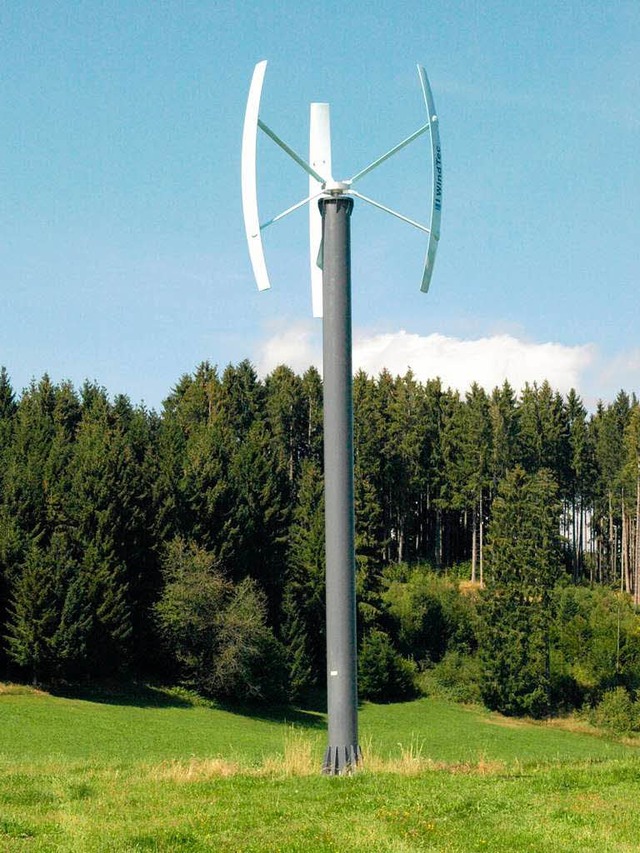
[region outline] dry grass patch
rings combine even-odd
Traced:
[[[305,776],[317,774],[320,761],[320,742],[318,737],[313,737],[301,730],[291,727],[285,734],[283,756],[268,756],[258,771],[258,775],[282,775],[287,777],[298,776]]]
[[[525,728],[535,724],[535,721],[527,719],[522,719],[497,715],[492,715],[487,717],[482,717],[480,720],[486,724],[499,726],[504,728],[515,729]]]
[[[249,765],[219,757],[209,758],[165,761],[144,769],[148,778],[155,782],[195,783],[230,777],[274,778],[315,777],[321,773],[322,745],[319,737],[291,727],[285,735],[283,753],[266,756],[259,765]],[[423,743],[413,739],[406,747],[399,743],[400,752],[398,756],[382,757],[373,752],[370,740],[363,748],[363,762],[357,770],[358,774],[376,774],[380,773],[410,777],[416,777],[427,773],[442,772],[457,774],[485,776],[505,773],[508,769],[506,763],[481,756],[475,761],[459,762],[438,761],[423,755]]]
[[[319,739],[308,735],[303,731],[292,727],[285,732],[283,750],[282,754],[270,755],[265,757],[259,765],[252,765],[219,757],[209,758],[195,758],[166,761],[148,768],[148,777],[154,781],[199,782],[222,778],[238,776],[253,777],[281,777],[285,778],[316,775],[319,773],[321,753]]]
[[[382,758],[376,755],[371,748],[370,742],[364,750],[363,770],[373,773],[388,773],[406,776],[418,776],[432,772],[445,772],[455,774],[493,775],[506,772],[508,768],[505,762],[496,760],[490,760],[482,755],[474,762],[455,762],[437,761],[424,755],[424,743],[413,737],[407,747],[399,742],[400,755],[396,757]]]
[[[476,595],[484,589],[484,584],[479,581],[463,580],[458,583],[459,591],[464,595]]]
[[[584,718],[575,714],[570,715],[570,716],[551,718],[541,724],[550,728],[582,734],[595,734],[600,731]]]
[[[24,685],[9,683],[4,683],[0,682],[0,696],[3,695],[48,695],[43,691],[35,687]]]
[[[153,781],[160,782],[169,781],[179,783],[201,782],[219,778],[224,778],[237,775],[243,771],[239,764],[220,758],[201,759],[193,758],[186,761],[174,760],[163,762],[148,769],[148,778]]]

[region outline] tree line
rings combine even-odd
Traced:
[[[135,675],[182,680],[213,696],[236,698],[295,698],[324,681],[324,519],[322,472],[322,380],[315,368],[298,375],[283,365],[262,380],[245,360],[221,371],[206,362],[178,381],[157,413],[87,381],[80,389],[44,377],[16,395],[5,369],[0,370],[0,675],[46,682]],[[518,395],[507,383],[488,394],[475,383],[465,395],[444,388],[437,378],[420,384],[410,372],[397,378],[385,371],[375,378],[359,372],[354,378],[356,558],[362,679],[367,695],[409,690],[417,669],[459,647],[475,654],[510,607],[523,625],[539,611],[546,615],[532,633],[547,638],[539,650],[542,672],[549,673],[554,614],[546,602],[561,581],[565,589],[614,589],[640,602],[640,406],[624,392],[589,414],[575,390],[563,397],[547,383],[526,385]],[[474,593],[463,595],[436,584],[464,575],[484,596],[476,607]],[[499,685],[492,691],[486,654],[484,700],[503,707]],[[423,614],[427,601],[437,601],[441,613]],[[442,613],[459,613],[445,625]]]

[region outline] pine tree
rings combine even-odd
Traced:
[[[627,394],[621,391],[612,405],[606,406],[599,404],[592,423],[595,447],[596,464],[599,474],[596,485],[596,507],[594,523],[599,544],[599,573],[605,581],[612,582],[618,580],[625,589],[629,590],[628,566],[622,564],[625,553],[622,543],[622,529],[629,495],[624,495],[624,487],[621,481],[625,455],[621,451],[624,441],[623,436],[630,418],[631,402]]]
[[[354,493],[355,515],[356,584],[360,629],[366,624],[374,624],[379,615],[378,589],[380,573],[384,557],[388,555],[389,537],[386,533],[383,503],[385,456],[385,428],[375,381],[359,370],[353,381],[354,421]]]
[[[420,465],[423,457],[424,441],[422,421],[423,411],[423,390],[410,370],[402,377],[397,377],[394,382],[393,392],[388,411],[387,440],[384,454],[393,461],[392,488],[390,492],[395,539],[397,544],[397,562],[415,561],[417,547],[419,520],[418,512],[421,481],[420,474]]]
[[[54,415],[57,391],[46,374],[37,385],[34,381],[23,394],[13,420],[13,438],[10,449],[5,458],[6,462],[3,486],[4,490],[4,501],[8,511],[25,538],[37,535],[47,534],[47,495],[50,484],[46,476],[47,464],[55,432]]]
[[[424,389],[420,420],[422,435],[422,443],[419,480],[420,486],[418,513],[419,517],[416,551],[419,558],[430,560],[433,564],[442,565],[443,561],[441,527],[441,511],[439,503],[442,487],[443,457],[442,427],[443,421],[443,412],[448,396],[443,390],[439,379],[427,381]]]
[[[550,711],[551,678],[549,658],[551,624],[553,616],[551,592],[561,573],[559,534],[560,507],[557,486],[551,474],[545,468],[530,476],[517,466],[502,480],[493,508],[487,552],[487,568],[481,631],[482,689],[483,699],[490,708],[512,715],[528,714],[539,718]]]
[[[262,421],[256,420],[242,441],[234,450],[229,461],[228,476],[233,492],[234,500],[230,509],[226,528],[227,550],[224,561],[234,580],[239,581],[248,576],[256,580],[267,596],[270,624],[276,624],[280,618],[282,602],[283,568],[285,564],[289,518],[289,492],[286,472],[279,467],[270,434]]]
[[[174,472],[179,478],[176,491],[179,511],[177,529],[180,534],[196,541],[204,548],[216,554],[219,560],[227,561],[233,550],[233,540],[237,533],[231,515],[236,498],[230,478],[230,461],[236,445],[232,431],[220,412],[214,412],[209,420],[192,426],[184,440],[182,456],[182,469]],[[178,454],[176,461],[176,468],[180,458]],[[178,443],[177,453],[181,449]]]
[[[10,592],[9,617],[7,628],[7,651],[12,661],[29,674],[35,684],[48,679],[54,670],[54,657],[51,646],[59,619],[59,602],[56,593],[56,579],[44,551],[34,542],[29,548],[23,566]]]
[[[5,634],[4,628],[6,621],[10,581],[9,577],[12,566],[16,564],[20,548],[20,540],[15,522],[11,517],[4,503],[6,470],[11,451],[11,445],[13,441],[14,422],[17,406],[11,384],[6,369],[1,366],[0,371],[0,638]],[[6,658],[3,644],[0,640],[0,675],[6,667]]]
[[[302,377],[301,387],[305,410],[303,421],[304,437],[304,456],[312,460],[321,467],[323,463],[323,393],[322,380],[316,368],[310,366]]]
[[[236,366],[229,365],[224,371],[219,391],[219,402],[220,410],[234,435],[237,442],[243,441],[255,421],[264,419],[265,413],[264,386],[259,381],[255,370],[251,363],[245,359]]]
[[[17,406],[14,393],[5,367],[0,367],[0,488],[2,485],[2,481],[4,466],[5,455],[8,451],[12,439],[13,425],[13,420],[17,410]]]
[[[289,543],[283,601],[283,623],[282,638],[287,650],[290,694],[294,698],[298,698],[306,691],[321,681],[325,671],[325,552],[324,529],[324,498],[322,477],[318,466],[310,460],[304,460],[302,467],[296,503],[289,532]]]
[[[633,592],[635,606],[640,606],[640,407],[637,403],[632,408],[629,415],[629,420],[624,432],[625,465],[621,472],[621,481],[624,492],[628,495],[627,516],[625,520],[625,531],[627,535],[623,539],[622,546],[626,553],[626,563],[628,577],[627,584],[628,591]]]
[[[464,541],[458,544],[458,555],[463,556],[470,554],[472,567],[471,580],[476,582],[478,566],[482,559],[482,540],[484,499],[490,484],[489,460],[491,443],[491,426],[488,397],[481,387],[474,383],[467,395],[464,404],[458,401],[450,408],[443,432],[442,444],[445,467],[444,493],[448,508],[462,513],[463,523],[458,525],[465,535]]]
[[[567,493],[565,501],[566,510],[565,515],[568,523],[567,538],[571,547],[573,576],[576,583],[582,577],[584,566],[584,546],[587,518],[592,506],[594,497],[595,465],[595,457],[592,436],[587,419],[587,412],[580,398],[572,388],[567,397],[566,406],[568,426],[568,450],[569,456],[565,464],[567,472]]]
[[[301,460],[305,454],[305,403],[303,395],[302,381],[289,367],[279,366],[267,378],[265,384],[265,412],[278,461],[278,467],[285,471],[292,491],[299,476]]]
[[[489,415],[491,423],[491,443],[489,467],[491,478],[491,488],[493,494],[497,489],[498,483],[515,464],[515,457],[518,440],[517,436],[518,420],[515,393],[506,380],[501,387],[493,390],[489,403]]]
[[[568,428],[565,408],[561,395],[554,391],[546,379],[540,387],[535,383],[524,387],[518,409],[518,434],[519,442],[518,455],[520,464],[529,472],[534,472],[542,468],[546,468],[553,472],[557,479],[561,492],[565,491],[567,470],[566,466],[567,454]]]

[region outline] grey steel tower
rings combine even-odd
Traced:
[[[310,163],[304,160],[259,118],[260,99],[267,62],[262,61],[255,66],[245,116],[242,151],[242,194],[245,225],[251,261],[259,290],[270,287],[260,231],[304,205],[309,204],[313,314],[323,318],[324,454],[325,504],[328,743],[322,771],[333,776],[354,770],[362,758],[358,741],[353,454],[352,354],[350,222],[354,196],[418,228],[430,236],[420,290],[428,291],[439,237],[442,196],[442,165],[438,123],[429,83],[423,67],[417,66],[429,120],[419,129],[346,181],[337,181],[332,178],[329,104],[311,104]],[[353,190],[354,184],[427,131],[430,137],[432,188],[429,227],[425,226]],[[309,175],[309,196],[261,225],[258,214],[256,168],[257,132],[259,128]]]
[[[348,197],[321,198],[323,253],[323,378],[326,581],[327,689],[328,699],[328,743],[323,766],[324,773],[339,774],[354,768],[362,757],[358,741],[357,704],[354,489],[353,482],[353,435],[350,244],[350,219],[354,201]]]

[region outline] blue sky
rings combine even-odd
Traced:
[[[477,377],[490,386],[505,375],[515,383],[547,376],[563,391],[575,384],[588,402],[611,398],[620,387],[640,392],[640,348],[636,332],[639,273],[640,161],[638,154],[640,86],[640,3],[630,2],[408,2],[242,3],[7,0],[0,9],[0,358],[18,391],[43,373],[80,384],[86,377],[156,408],[178,379],[205,358],[221,366],[250,357],[262,371],[285,359],[298,369],[319,358],[320,324],[310,318],[306,215],[300,211],[264,233],[272,290],[259,295],[253,283],[244,237],[239,178],[243,113],[254,63],[269,59],[261,115],[301,154],[307,149],[309,102],[331,102],[334,177],[347,177],[418,127],[424,119],[415,62],[428,70],[440,119],[445,185],[441,242],[430,294],[418,292],[426,240],[408,226],[356,202],[353,221],[354,360],[374,373],[384,364],[401,373],[409,363],[420,377],[438,374],[460,389]],[[424,222],[427,217],[427,143],[421,140],[363,180],[360,190]],[[265,138],[258,147],[261,215],[273,215],[306,195],[307,177]]]

